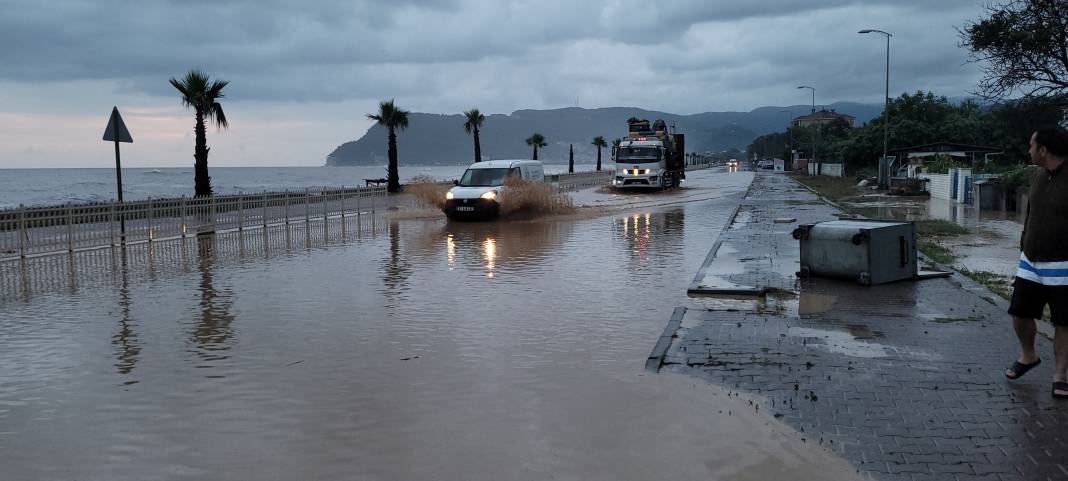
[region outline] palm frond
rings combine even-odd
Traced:
[[[390,129],[403,129],[407,128],[409,124],[408,117],[409,112],[396,107],[393,99],[386,101],[381,101],[379,107],[379,112],[376,114],[366,114],[367,118],[376,122]]]
[[[217,128],[222,129],[228,128],[228,122],[224,112],[220,103],[214,102],[211,108],[207,110],[207,118],[215,121]]]

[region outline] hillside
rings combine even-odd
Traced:
[[[757,136],[784,129],[789,117],[784,109],[800,115],[810,112],[810,106],[762,107],[748,112],[711,112],[689,115],[682,115],[625,107],[591,109],[569,108],[546,110],[518,110],[509,115],[495,114],[486,117],[481,133],[482,154],[485,159],[530,158],[531,150],[523,141],[536,131],[544,135],[549,145],[539,151],[539,158],[551,162],[566,162],[569,144],[574,144],[576,161],[589,161],[596,157],[596,150],[590,143],[594,136],[601,135],[609,140],[623,136],[626,130],[625,120],[631,116],[650,119],[664,119],[669,125],[674,123],[678,132],[686,134],[687,151],[718,151],[733,148],[744,149]],[[463,130],[464,118],[461,114],[410,113],[409,118],[410,128],[398,133],[399,163],[413,165],[457,165],[471,162],[473,155],[472,139]],[[339,145],[326,159],[326,165],[382,165],[386,163],[387,136],[383,127],[374,124],[361,138]],[[855,116],[859,125],[881,113],[881,106],[843,102],[829,105],[830,109]]]

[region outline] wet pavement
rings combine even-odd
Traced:
[[[293,226],[293,230],[213,236],[116,255],[56,260],[54,267],[34,266],[18,296],[0,298],[0,460],[3,480],[230,479],[780,479],[791,478],[852,479],[856,470],[827,451],[801,441],[789,428],[725,390],[681,376],[652,375],[643,370],[645,359],[673,306],[686,302],[686,287],[751,182],[751,173],[710,170],[691,173],[684,189],[664,194],[626,195],[582,191],[575,195],[609,206],[588,207],[571,216],[490,223],[447,223],[441,218],[377,217],[362,225]]]
[[[880,480],[959,479],[1036,480],[1068,479],[1068,466],[1062,453],[1068,446],[1068,404],[1054,401],[1050,394],[1052,346],[1042,338],[1037,349],[1046,363],[1018,382],[1004,379],[1004,368],[1017,356],[1017,347],[1003,300],[959,274],[949,278],[901,282],[869,287],[832,279],[798,279],[788,273],[797,269],[798,243],[788,235],[793,225],[775,222],[777,218],[796,217],[798,223],[835,219],[836,210],[782,175],[758,174],[734,221],[719,239],[738,253],[713,258],[693,283],[711,288],[724,281],[770,291],[767,295],[736,298],[694,297],[676,315],[674,337],[663,354],[661,372],[680,373],[753,396],[753,409],[772,414],[795,428],[805,441],[842,455],[864,474]]]

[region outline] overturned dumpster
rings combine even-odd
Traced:
[[[864,285],[872,285],[917,278],[919,273],[916,255],[916,243],[915,228],[913,222],[905,222],[859,219],[843,219],[813,224],[802,225],[793,231],[793,238],[800,240],[800,266],[799,277],[828,277],[852,280]]]

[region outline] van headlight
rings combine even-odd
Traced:
[[[492,190],[481,194],[480,198],[488,200],[495,200],[497,195],[497,192]]]
[[[450,200],[454,198],[454,194],[450,191],[445,194],[445,196],[446,200]]]

